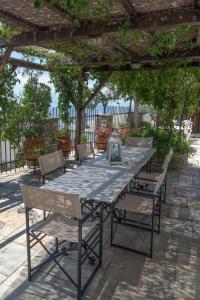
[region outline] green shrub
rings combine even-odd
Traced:
[[[156,153],[156,157],[163,158],[169,151],[172,146],[175,155],[189,154],[193,152],[191,147],[191,143],[187,140],[185,134],[181,133],[176,130],[174,130],[170,135],[169,131],[159,128],[153,128],[147,127],[141,132],[132,132],[131,135],[133,137],[153,137],[153,147],[157,149]],[[178,162],[178,157],[177,160]]]

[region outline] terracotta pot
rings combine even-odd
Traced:
[[[96,141],[97,149],[99,150],[106,151],[107,149],[107,147],[109,136],[104,136],[96,135]]]
[[[58,149],[61,150],[62,150],[64,157],[68,157],[71,150],[72,144],[71,137],[67,134],[62,134],[58,136]]]
[[[125,138],[130,135],[130,134],[132,130],[131,128],[127,127],[121,127],[117,129],[118,136],[119,135],[121,138]]]
[[[38,137],[34,138],[26,138],[26,139],[23,146],[24,155],[26,160],[28,161],[32,161],[37,159],[36,154],[34,152],[34,148],[38,148],[45,147],[45,141],[44,137]]]

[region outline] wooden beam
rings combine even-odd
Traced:
[[[114,20],[110,26],[107,22],[99,22],[83,24],[78,27],[63,27],[59,29],[53,30],[47,30],[31,32],[26,32],[16,36],[11,42],[11,44],[17,47],[21,46],[25,46],[45,44],[51,43],[64,42],[75,39],[82,39],[95,38],[102,35],[106,33],[111,33],[118,32],[122,25],[125,25],[126,19]],[[134,17],[130,17],[132,24],[130,30],[135,31],[148,31],[160,28],[164,28],[173,27],[181,25],[196,25],[200,24],[200,9],[170,9],[172,10],[157,11],[145,13],[141,14],[137,21]],[[7,45],[5,43],[4,47]]]
[[[0,62],[0,72],[2,72],[4,68],[4,67],[8,61],[11,55],[13,48],[12,46],[8,46],[6,50],[5,51],[4,55],[1,57]]]
[[[97,72],[118,72],[129,71],[146,70],[160,70],[165,69],[170,67],[174,67],[174,66],[179,69],[179,68],[198,67],[199,69],[200,65],[200,61],[197,61],[193,62],[186,62],[180,63],[176,65],[174,63],[170,64],[157,65],[145,64],[141,65],[138,69],[138,66],[134,67],[133,65],[128,64],[112,66],[110,65],[103,66],[87,67],[84,68],[84,71],[94,70]]]
[[[139,63],[141,64],[128,63],[112,65],[106,64],[108,65],[103,65],[84,66],[83,70],[84,72],[92,70],[100,72],[105,72],[124,71],[137,70],[142,69],[151,70],[164,69],[168,67],[176,66],[177,68],[194,67],[200,67],[200,61],[182,61],[177,64],[177,65],[173,62],[166,63],[166,62],[162,64],[161,63],[156,65],[154,62],[150,63]],[[27,68],[44,71],[52,72],[52,70],[47,66],[36,63],[28,62],[30,61],[24,61],[19,59],[15,59],[11,58],[8,62],[15,67],[20,67]]]
[[[128,15],[133,17],[137,19],[138,19],[137,11],[136,10],[132,4],[130,0],[119,0],[120,4],[121,4],[128,14]]]
[[[195,47],[197,48],[187,49],[189,50],[183,49],[177,50],[172,53],[173,54],[158,57],[148,56],[144,56],[134,55],[132,58],[119,61],[120,64],[126,64],[155,63],[164,63],[177,62],[184,59],[193,60],[200,60],[200,47]],[[94,66],[113,65],[119,63],[111,60],[112,59],[108,60],[103,59],[101,60],[81,61],[76,62],[75,65],[88,66]]]
[[[136,56],[131,59],[117,62],[110,60],[83,61],[77,62],[70,64],[65,60],[61,58],[60,62],[69,66],[70,67],[78,66],[78,65],[83,67],[87,69],[90,68],[103,68],[104,66],[115,67],[115,65],[126,66],[128,65],[130,69],[133,68],[135,69],[140,67],[142,65],[164,64],[181,63],[186,60],[196,62],[200,61],[200,48],[197,47],[192,49],[186,50],[184,49],[176,51],[170,55],[166,56],[158,57],[145,56],[141,57],[142,56]],[[10,61],[13,64],[23,67],[29,67],[34,69],[50,71],[47,66],[41,65],[39,64],[12,58]]]
[[[18,25],[22,27],[28,27],[29,29],[36,30],[41,30],[49,28],[46,26],[40,26],[25,19],[20,16],[18,16],[14,14],[9,11],[3,10],[5,9],[0,8],[0,16],[4,17],[2,18],[7,20]]]
[[[9,63],[16,67],[30,68],[31,69],[45,71],[50,71],[50,70],[47,66],[36,63],[31,62],[18,59],[11,58],[9,61]]]

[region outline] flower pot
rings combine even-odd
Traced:
[[[34,138],[26,138],[26,139],[23,146],[23,150],[25,158],[28,161],[32,161],[37,160],[37,157],[35,153],[34,154],[34,149],[37,148],[41,148],[45,147],[45,141],[44,137],[38,137]]]
[[[64,157],[68,157],[71,150],[72,144],[71,137],[67,134],[62,134],[58,136],[58,149],[61,150],[62,150]]]
[[[97,149],[101,151],[106,151],[107,149],[107,147],[109,136],[104,136],[96,135],[96,141]]]
[[[117,132],[118,134],[121,138],[125,138],[130,135],[130,134],[132,130],[131,128],[127,127],[119,127],[121,128],[117,128]]]

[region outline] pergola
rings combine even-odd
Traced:
[[[81,65],[84,70],[93,69],[98,71],[131,70],[143,68],[148,69],[154,69],[161,68],[178,63],[178,67],[193,66],[200,66],[200,10],[198,0],[175,0],[171,1],[167,0],[108,0],[103,1],[95,0],[89,1],[89,7],[87,11],[78,11],[68,8],[65,1],[54,1],[54,6],[51,1],[42,1],[42,6],[36,10],[33,0],[2,0],[0,3],[0,22],[11,25],[16,31],[16,35],[10,40],[0,39],[0,48],[7,48],[0,62],[0,71],[8,61],[15,67],[28,67],[41,70],[49,70],[46,66],[39,64],[21,60],[10,58],[12,51],[26,52],[26,48],[32,46],[39,47],[44,50],[45,56],[51,48],[61,54],[61,60],[70,66]],[[162,30],[170,34],[174,33],[179,26],[187,26],[187,30],[183,33],[176,32],[176,36],[175,47],[169,51],[158,55],[150,55],[149,50],[150,45],[157,37],[153,34],[157,30]],[[66,60],[62,58],[62,52],[67,58]]]

